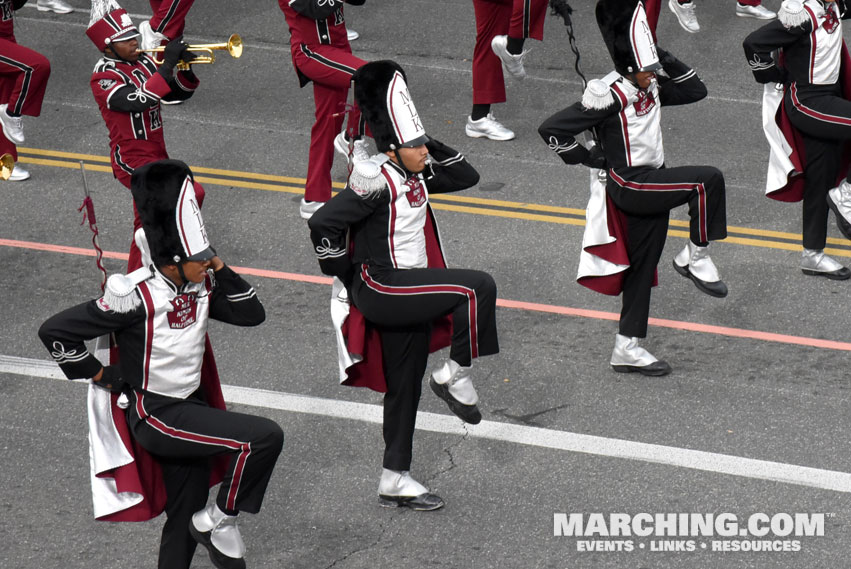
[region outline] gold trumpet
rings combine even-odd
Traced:
[[[229,37],[227,42],[210,44],[187,45],[187,50],[197,55],[194,59],[188,62],[182,60],[178,61],[176,68],[179,70],[188,70],[192,64],[211,64],[215,62],[215,57],[214,50],[226,50],[234,58],[240,58],[242,54],[244,45],[241,37],[237,34],[233,34]],[[140,52],[151,53],[163,53],[165,46],[144,50],[139,50]],[[162,61],[153,56],[156,63],[161,65]]]
[[[14,168],[15,163],[13,158],[11,154],[7,153],[0,156],[0,179],[4,180],[8,180],[10,177]]]

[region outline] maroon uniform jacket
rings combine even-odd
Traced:
[[[199,82],[192,71],[181,71],[168,79],[157,71],[157,63],[144,53],[134,64],[104,56],[96,65],[90,81],[90,87],[109,131],[111,159],[114,173],[121,180],[124,174],[129,177],[134,169],[152,161],[168,158],[165,146],[160,100],[184,100],[190,98]]]

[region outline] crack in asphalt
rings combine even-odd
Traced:
[[[390,512],[390,516],[385,523],[380,524],[381,531],[374,541],[366,545],[353,550],[334,560],[331,564],[326,566],[325,569],[331,569],[338,564],[359,553],[370,550],[378,545],[383,539],[388,529],[396,516],[400,513],[403,508],[396,508],[396,511]]]

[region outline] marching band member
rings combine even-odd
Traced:
[[[457,191],[475,185],[480,177],[461,154],[426,135],[407,87],[405,74],[395,61],[379,61],[366,64],[355,73],[355,97],[381,154],[355,164],[348,186],[309,218],[311,237],[322,272],[336,277],[332,295],[332,317],[338,327],[338,348],[341,358],[341,380],[348,385],[367,386],[384,393],[384,466],[378,489],[380,504],[389,507],[403,506],[418,510],[436,510],[445,502],[412,477],[410,471],[416,414],[429,352],[451,344],[449,358],[430,375],[429,386],[463,421],[476,424],[482,419],[471,377],[472,360],[499,352],[495,317],[496,287],[491,275],[480,271],[446,268],[428,193]]]
[[[841,20],[851,16],[841,3],[834,0],[787,0],[781,6],[777,20],[758,29],[746,37],[743,45],[748,62],[756,80],[765,85],[764,114],[774,118],[763,122],[772,149],[766,188],[768,196],[781,201],[803,201],[803,249],[800,267],[804,274],[842,280],[851,279],[851,270],[825,254],[829,209],[833,209],[840,231],[851,240],[851,171],[847,157],[848,143],[851,139],[851,78],[847,67],[851,63],[844,45]],[[772,55],[776,49],[781,55]]]
[[[2,132],[0,139],[0,156],[9,152],[17,163],[17,147],[25,141],[22,115],[38,117],[40,113],[51,69],[48,59],[39,53],[18,44],[14,34],[14,12],[25,4],[27,0],[0,0],[0,9],[3,13],[0,17],[0,102],[0,125]],[[21,166],[16,163],[9,180],[20,181],[30,178],[30,173]]]
[[[539,128],[539,134],[566,164],[582,164],[607,171],[603,215],[601,219],[589,219],[588,230],[601,222],[608,238],[607,225],[614,228],[622,271],[611,274],[597,274],[606,279],[581,278],[580,283],[607,294],[623,293],[623,305],[611,363],[615,371],[657,375],[669,374],[672,367],[637,345],[647,332],[651,290],[666,237],[670,209],[685,204],[689,205],[690,238],[686,247],[674,258],[674,267],[678,273],[692,280],[699,290],[715,297],[726,297],[727,289],[708,253],[709,242],[727,237],[724,175],[716,168],[705,166],[666,167],[661,126],[661,106],[693,103],[707,96],[706,88],[694,71],[667,52],[656,48],[640,0],[599,0],[596,9],[597,20],[616,70],[602,79],[589,82],[582,100],[548,118]],[[590,150],[576,140],[586,130],[593,130],[599,138],[599,145]],[[591,254],[609,256],[592,247]]]
[[[530,37],[539,41],[543,39],[543,30],[548,0],[473,0],[476,23],[476,40],[473,55],[472,77],[473,91],[473,105],[465,127],[465,133],[472,138],[486,138],[497,141],[513,140],[515,133],[496,120],[491,111],[491,105],[506,102],[505,73],[517,79],[525,78],[524,58],[528,52],[523,50],[525,40]]]
[[[331,198],[331,171],[335,149],[354,162],[368,158],[359,112],[356,107],[349,116],[347,132],[341,132],[344,119],[349,88],[354,72],[366,62],[353,55],[349,42],[342,4],[362,5],[366,0],[278,0],[290,30],[290,42],[293,64],[302,88],[313,82],[315,121],[311,131],[307,178],[304,195],[300,205],[300,216],[308,220],[312,214]]]
[[[191,69],[173,73],[178,61],[191,61],[194,57],[182,41],[173,41],[166,47],[159,65],[152,57],[138,50],[138,31],[126,11],[110,0],[103,10],[93,6],[91,21],[86,33],[103,55],[96,65],[90,80],[90,87],[109,132],[111,165],[115,178],[129,189],[131,176],[135,169],[151,162],[168,158],[164,140],[161,100],[185,100],[192,96],[200,81]],[[133,242],[128,265],[131,271],[139,266],[139,250]],[[134,231],[141,226],[138,214],[134,214]],[[204,192],[199,185],[199,203],[203,202]]]
[[[135,236],[143,252],[144,266],[128,275],[112,275],[103,297],[70,308],[46,320],[38,334],[68,379],[92,378],[93,385],[121,394],[113,414],[101,419],[100,429],[120,428],[153,459],[156,470],[147,469],[148,487],[164,486],[165,499],[149,506],[148,516],[110,519],[114,521],[142,521],[166,511],[158,562],[159,569],[188,569],[198,542],[206,547],[215,566],[221,569],[245,569],[244,544],[237,525],[237,514],[258,512],[283,443],[281,427],[269,419],[224,410],[219,386],[206,385],[201,371],[209,318],[241,326],[256,326],[264,321],[265,312],[252,287],[222,262],[211,247],[197,201],[192,173],[183,162],[166,160],[139,167],[132,176],[131,188],[143,226]],[[87,350],[84,342],[112,332],[116,340],[121,363],[107,366]],[[210,486],[217,482],[212,459],[223,456],[224,476],[215,501],[206,505]],[[117,475],[113,486],[121,493],[127,481]],[[117,444],[132,455],[130,442]],[[98,452],[118,452],[104,448]]]

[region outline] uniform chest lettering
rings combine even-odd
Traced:
[[[637,99],[635,103],[633,103],[634,109],[637,116],[643,116],[650,112],[655,106],[655,98],[651,92],[639,91],[637,93]]]
[[[418,178],[413,178],[406,181],[405,184],[409,189],[405,194],[406,197],[411,207],[416,208],[420,207],[426,203],[426,194],[421,182]]]
[[[183,329],[195,323],[197,314],[197,305],[195,295],[182,294],[170,301],[172,305],[172,310],[166,314],[170,329]]]
[[[11,0],[3,1],[0,5],[0,10],[2,10],[2,21],[9,21],[13,19],[13,10]]]

